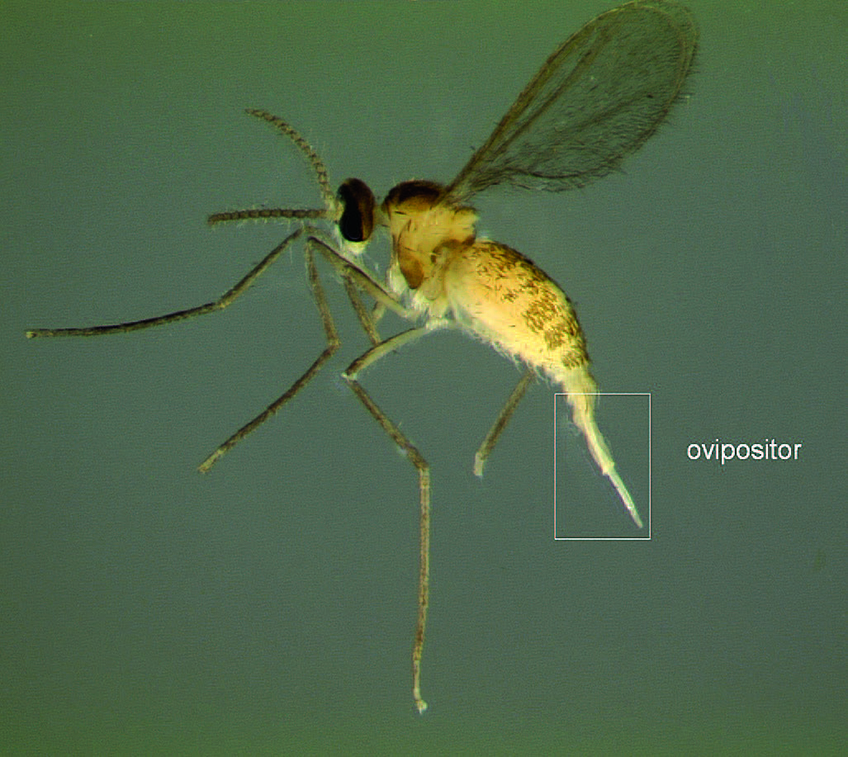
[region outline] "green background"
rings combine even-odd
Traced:
[[[449,181],[554,47],[611,2],[160,3],[3,3],[0,39],[2,253],[0,498],[0,754],[545,754],[837,754],[846,746],[846,653],[845,299],[848,190],[847,5],[841,1],[689,0],[701,26],[701,51],[689,93],[666,125],[624,169],[579,193],[551,195],[494,190],[480,197],[481,232],[523,251],[557,279],[577,304],[602,390],[653,393],[653,528],[650,542],[555,542],[552,537],[552,388],[535,386],[492,456],[482,483],[471,474],[473,453],[519,373],[495,352],[458,334],[438,334],[373,368],[363,382],[434,466],[432,604],[423,674],[427,716],[415,715],[409,688],[417,555],[416,478],[337,375],[366,345],[339,287],[325,275],[344,343],[342,353],[289,408],[202,477],[194,468],[221,441],[286,388],[324,346],[298,251],[288,255],[231,311],[154,331],[91,340],[27,341],[26,328],[88,325],[150,316],[206,302],[224,291],[282,238],[284,227],[267,223],[207,229],[207,213],[241,207],[313,205],[319,201],[310,172],[283,140],[241,113],[246,106],[268,109],[292,122],[315,146],[336,181],[358,175],[380,194],[409,177]],[[715,439],[754,442],[769,438],[805,444],[798,462],[715,464],[688,460],[686,446]],[[625,478],[640,492],[645,430],[606,400],[599,417]],[[616,498],[565,425],[587,512],[619,520]],[[386,261],[383,242],[370,260]]]

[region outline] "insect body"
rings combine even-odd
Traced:
[[[594,420],[593,401],[597,387],[590,371],[584,336],[571,303],[560,287],[530,260],[508,246],[474,237],[475,213],[470,209],[442,200],[443,189],[429,182],[407,182],[392,189],[383,204],[393,243],[393,256],[389,274],[390,286],[401,296],[411,291],[413,306],[430,318],[443,318],[448,310],[459,324],[490,344],[545,375],[562,387],[572,405],[574,422],[584,434],[592,456],[605,475],[610,478],[637,527],[643,525],[628,490],[616,471],[613,459]]]
[[[392,351],[440,328],[461,327],[528,367],[477,452],[473,469],[480,475],[488,455],[532,379],[540,373],[563,388],[594,460],[613,485],[637,527],[643,523],[594,419],[595,382],[591,375],[585,340],[572,305],[559,286],[529,259],[503,244],[475,237],[476,212],[467,204],[474,195],[497,184],[555,191],[577,188],[616,169],[622,159],[640,147],[666,117],[693,65],[698,33],[690,12],[673,1],[635,0],[595,18],[555,50],[484,143],[449,185],[410,180],[393,188],[379,206],[364,181],[348,178],[334,194],[326,167],[308,143],[288,123],[259,109],[247,112],[271,124],[298,147],[311,166],[324,201],[323,208],[239,210],[210,215],[210,224],[257,219],[288,219],[299,226],[220,298],[196,307],[156,317],[104,326],[30,330],[27,337],[94,336],[138,330],[188,319],[228,307],[298,239],[304,243],[309,281],[328,343],[316,360],[290,388],[216,449],[199,467],[205,473],[230,449],[297,395],[341,345],[315,263],[316,252],[341,276],[353,308],[372,345],[343,374],[357,398],[414,465],[419,476],[420,552],[417,625],[412,656],[414,702],[419,713],[427,709],[420,690],[420,668],[429,598],[430,481],[428,462],[358,382],[359,373]],[[388,230],[392,245],[391,261],[384,280],[363,265],[358,254],[381,227]],[[384,340],[376,327],[386,308],[417,325]],[[361,294],[374,298],[373,310],[366,307]]]

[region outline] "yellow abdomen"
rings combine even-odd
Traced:
[[[452,252],[443,272],[443,292],[456,317],[469,329],[511,356],[516,357],[558,382],[572,369],[587,365],[589,361],[583,334],[572,305],[559,286],[527,258],[509,247],[487,240],[478,239],[471,244]]]

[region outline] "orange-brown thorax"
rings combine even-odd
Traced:
[[[411,290],[413,306],[430,317],[440,318],[450,311],[465,328],[510,356],[519,359],[562,384],[571,370],[589,365],[584,337],[571,303],[558,285],[529,259],[505,245],[475,236],[476,212],[471,208],[441,200],[442,186],[430,182],[410,181],[391,189],[381,208],[392,237],[393,250],[390,278],[396,291],[407,287]]]
[[[393,244],[393,264],[397,264],[410,290],[417,290],[426,282],[440,278],[439,274],[451,251],[472,244],[475,238],[476,213],[472,208],[459,206],[440,200],[443,187],[432,182],[420,181],[408,181],[397,185],[389,193],[381,206],[388,224]]]

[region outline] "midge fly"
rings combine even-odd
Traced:
[[[572,408],[573,420],[585,437],[591,455],[615,489],[637,527],[643,524],[593,416],[597,385],[591,374],[584,336],[572,305],[560,287],[528,258],[502,244],[475,236],[476,213],[467,203],[479,192],[498,184],[553,191],[578,188],[615,170],[626,156],[638,149],[665,119],[691,69],[697,46],[697,30],[690,11],[672,1],[636,0],[598,16],[556,48],[483,145],[448,185],[417,180],[400,183],[378,205],[365,182],[348,178],[334,194],[324,164],[303,137],[285,121],[259,109],[247,112],[271,124],[298,147],[314,171],[324,208],[241,210],[213,214],[208,223],[280,218],[297,221],[300,225],[221,298],[197,307],[147,319],[103,326],[28,330],[27,337],[92,336],[132,331],[184,320],[229,307],[295,240],[303,240],[309,282],[326,334],[327,347],[288,390],[222,444],[199,467],[205,473],[228,450],[285,405],[316,375],[340,344],[315,263],[316,251],[342,279],[355,313],[373,345],[342,374],[356,396],[416,468],[419,479],[420,527],[420,562],[417,623],[412,656],[414,702],[420,713],[427,709],[419,688],[429,590],[430,474],[427,460],[375,403],[357,379],[360,373],[385,355],[435,330],[458,327],[523,363],[527,369],[476,453],[473,471],[479,476],[491,450],[534,376],[541,374],[562,387]],[[359,255],[377,228],[388,229],[393,247],[385,281],[360,263]],[[377,331],[377,323],[387,309],[418,325],[384,340]],[[373,308],[364,305],[362,293],[374,300]]]

